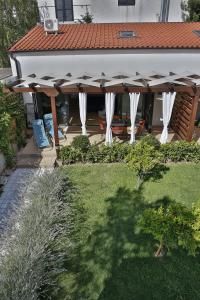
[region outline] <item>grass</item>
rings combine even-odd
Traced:
[[[200,165],[190,164],[183,164],[169,165],[169,169],[163,177],[156,182],[146,182],[140,191],[134,191],[136,176],[123,164],[101,164],[99,165],[79,165],[66,167],[66,171],[78,190],[78,194],[74,200],[74,218],[75,226],[71,237],[74,244],[70,259],[67,263],[68,271],[59,278],[60,291],[54,299],[65,300],[118,300],[149,299],[159,300],[164,299],[190,300],[199,299],[200,291],[200,257],[191,257],[182,252],[175,252],[161,260],[153,257],[155,243],[150,237],[139,232],[137,225],[138,220],[143,210],[154,202],[169,199],[173,199],[190,206],[200,198]]]

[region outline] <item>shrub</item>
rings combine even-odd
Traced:
[[[100,148],[101,156],[102,158],[102,162],[106,163],[121,162],[125,160],[125,158],[133,147],[133,146],[127,143],[112,142],[114,143],[110,146],[102,145]]]
[[[60,152],[60,157],[64,165],[76,163],[82,161],[83,156],[80,149],[76,149],[71,146],[65,146],[67,147],[63,147]]]
[[[154,147],[143,141],[139,141],[141,142],[136,143],[135,148],[134,146],[128,155],[127,154],[126,160],[128,167],[136,172],[138,178],[138,182],[137,187],[138,189],[142,183],[149,177],[157,175],[158,172],[160,172],[159,167],[161,164],[162,159],[163,161],[163,157],[159,151],[154,149]]]
[[[169,204],[166,206],[161,206],[157,208],[152,208],[145,210],[142,217],[140,221],[140,225],[144,233],[150,234],[159,242],[159,246],[155,256],[161,256],[165,254],[166,250],[172,249],[176,248],[181,247],[189,251],[190,254],[194,254],[198,246],[198,242],[195,238],[195,230],[193,226],[195,223],[195,217],[191,209],[189,209],[180,204],[174,202]]]
[[[152,146],[157,150],[159,150],[161,145],[157,138],[153,135],[149,134],[145,136],[141,139],[141,141],[146,143],[151,146]]]
[[[100,148],[96,145],[92,145],[86,155],[86,161],[92,163],[99,163],[103,162],[103,154],[100,150]]]
[[[175,142],[173,142],[162,145],[161,146],[160,150],[164,157],[165,163],[166,161],[179,162],[183,161],[190,162],[200,162],[200,145],[195,142],[179,141]]]
[[[88,148],[87,152],[83,152],[78,148],[74,148],[74,146],[71,146],[63,147],[60,152],[60,157],[62,161],[63,164],[72,164],[77,162],[104,163],[122,162],[133,147],[133,146],[127,143],[123,143],[115,142],[110,146],[102,145],[101,146],[93,145]]]
[[[56,275],[64,271],[63,266],[64,260],[69,249],[65,249],[65,253],[61,251],[61,241],[68,236],[70,229],[70,206],[69,202],[71,193],[70,184],[64,173],[57,169],[54,173],[47,172],[35,181],[23,197],[24,203],[15,213],[12,218],[13,224],[5,234],[4,238],[1,242],[0,261],[1,268],[0,279],[0,299],[9,300],[33,300],[42,298],[49,299],[49,291],[55,283],[56,279]]]
[[[89,149],[91,145],[90,146],[90,142],[88,136],[85,136],[82,135],[74,137],[72,144],[72,148],[73,147],[77,150],[79,150],[84,153],[86,153]]]

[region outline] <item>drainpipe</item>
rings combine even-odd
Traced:
[[[168,22],[169,15],[170,1],[171,0],[161,0],[161,4],[160,17],[159,21],[162,22]]]
[[[11,59],[13,59],[15,63],[17,75],[17,78],[20,79],[22,77],[20,65],[19,61],[17,59],[11,51],[10,55]]]

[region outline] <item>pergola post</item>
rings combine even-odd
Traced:
[[[56,149],[59,148],[59,143],[58,128],[57,116],[56,107],[56,100],[55,96],[52,96],[50,97],[51,101],[51,106],[53,119],[54,135],[55,145]]]
[[[57,155],[58,157],[59,153],[59,149],[60,151],[59,145],[60,147],[59,143],[58,126],[57,118],[56,101],[56,96],[58,96],[59,92],[56,90],[52,90],[51,92],[45,91],[44,91],[47,96],[50,97],[51,105],[51,106],[53,121],[54,135],[55,147]]]

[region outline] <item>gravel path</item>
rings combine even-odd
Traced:
[[[18,205],[20,205],[20,200],[23,193],[31,184],[34,180],[35,175],[36,176],[40,176],[44,173],[44,169],[23,169],[19,168],[14,171],[9,178],[7,183],[4,188],[4,190],[0,197],[0,231],[4,229],[6,225],[8,219],[12,212],[12,208]]]

